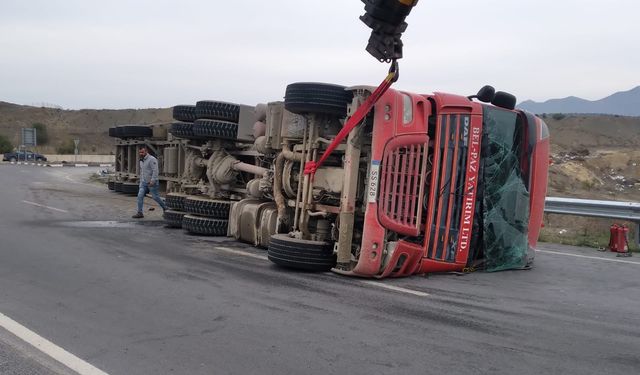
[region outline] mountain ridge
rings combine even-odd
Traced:
[[[565,113],[588,114],[600,114],[630,116],[636,117],[640,116],[640,85],[629,90],[617,92],[601,99],[592,101],[574,96],[570,96],[565,98],[551,99],[544,102],[539,102],[528,100],[521,102],[517,107],[537,114],[546,113]]]

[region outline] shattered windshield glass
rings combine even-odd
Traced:
[[[485,269],[491,272],[525,267],[527,262],[529,211],[530,194],[527,184],[528,179],[523,170],[528,170],[526,164],[528,157],[524,154],[525,146],[525,127],[521,117],[513,112],[490,106],[484,106],[484,124],[482,154],[483,160],[483,172],[481,181],[483,190],[482,202],[484,209],[482,229],[483,233],[482,245],[485,259]]]

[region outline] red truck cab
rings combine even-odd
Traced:
[[[549,134],[547,126],[541,118],[515,108],[515,99],[509,101],[509,94],[499,93],[495,95],[494,105],[475,101],[471,98],[441,93],[426,95],[408,93],[390,89],[377,103],[374,110],[371,152],[365,206],[365,219],[359,257],[351,274],[370,277],[400,277],[415,274],[473,269],[479,267],[492,271],[527,267],[532,261],[542,221],[547,183],[549,148]]]

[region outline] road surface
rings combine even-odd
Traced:
[[[95,168],[51,168],[0,164],[0,374],[124,374],[517,374],[632,374],[640,370],[640,258],[616,258],[613,254],[555,245],[542,245],[533,271],[422,276],[381,282],[342,277],[329,273],[316,274],[287,271],[274,266],[266,258],[266,251],[221,238],[200,238],[162,227],[160,210],[145,211],[146,218],[138,222],[129,217],[135,212],[135,198],[116,194],[86,178]]]

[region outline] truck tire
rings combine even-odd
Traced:
[[[285,109],[295,114],[318,113],[333,115],[340,117],[346,117],[347,113],[347,105],[352,101],[352,92],[346,91],[344,86],[322,83],[311,83],[301,82],[289,84],[286,89],[285,98]]]
[[[108,181],[107,185],[109,190],[114,191],[115,189],[115,181]]]
[[[169,228],[182,228],[182,224],[183,218],[186,214],[185,212],[174,210],[169,209],[164,212],[163,217],[165,222],[165,226]]]
[[[195,137],[193,130],[193,123],[189,122],[176,122],[171,125],[169,132],[175,136],[175,137],[189,139],[194,139]]]
[[[231,206],[231,202],[227,201],[217,200],[202,197],[190,196],[184,200],[183,210],[187,213],[211,218],[222,219],[228,219]]]
[[[268,249],[268,259],[277,265],[289,268],[311,271],[315,271],[322,272],[331,270],[336,264],[336,256],[333,252],[333,244],[326,242],[303,240],[292,238],[285,234],[276,234],[271,237]]]
[[[209,236],[227,236],[228,220],[217,219],[198,216],[187,214],[183,217],[182,228],[190,233]]]
[[[152,137],[153,133],[151,128],[147,126],[131,125],[126,125],[124,126],[120,126],[116,127],[115,135],[119,138],[139,138]]]
[[[196,106],[192,105],[178,105],[173,107],[173,117],[176,121],[187,122],[193,122],[197,119],[196,114]]]
[[[232,122],[216,120],[201,119],[194,121],[193,130],[194,136],[204,139],[228,139],[233,140],[237,139],[238,129],[238,125]]]
[[[239,119],[240,106],[236,104],[232,103],[204,100],[206,101],[200,101],[196,103],[196,115],[198,119],[206,119],[227,121],[237,123]]]
[[[139,190],[139,185],[138,183],[124,182],[123,184],[122,182],[121,192],[128,195],[137,195]]]
[[[166,195],[165,202],[166,206],[170,209],[180,211],[184,211],[183,206],[184,208],[184,202],[187,196],[186,194],[178,193],[170,193]]]
[[[114,187],[115,192],[117,192],[121,193],[122,192],[122,188],[123,184],[122,182],[115,182]]]

